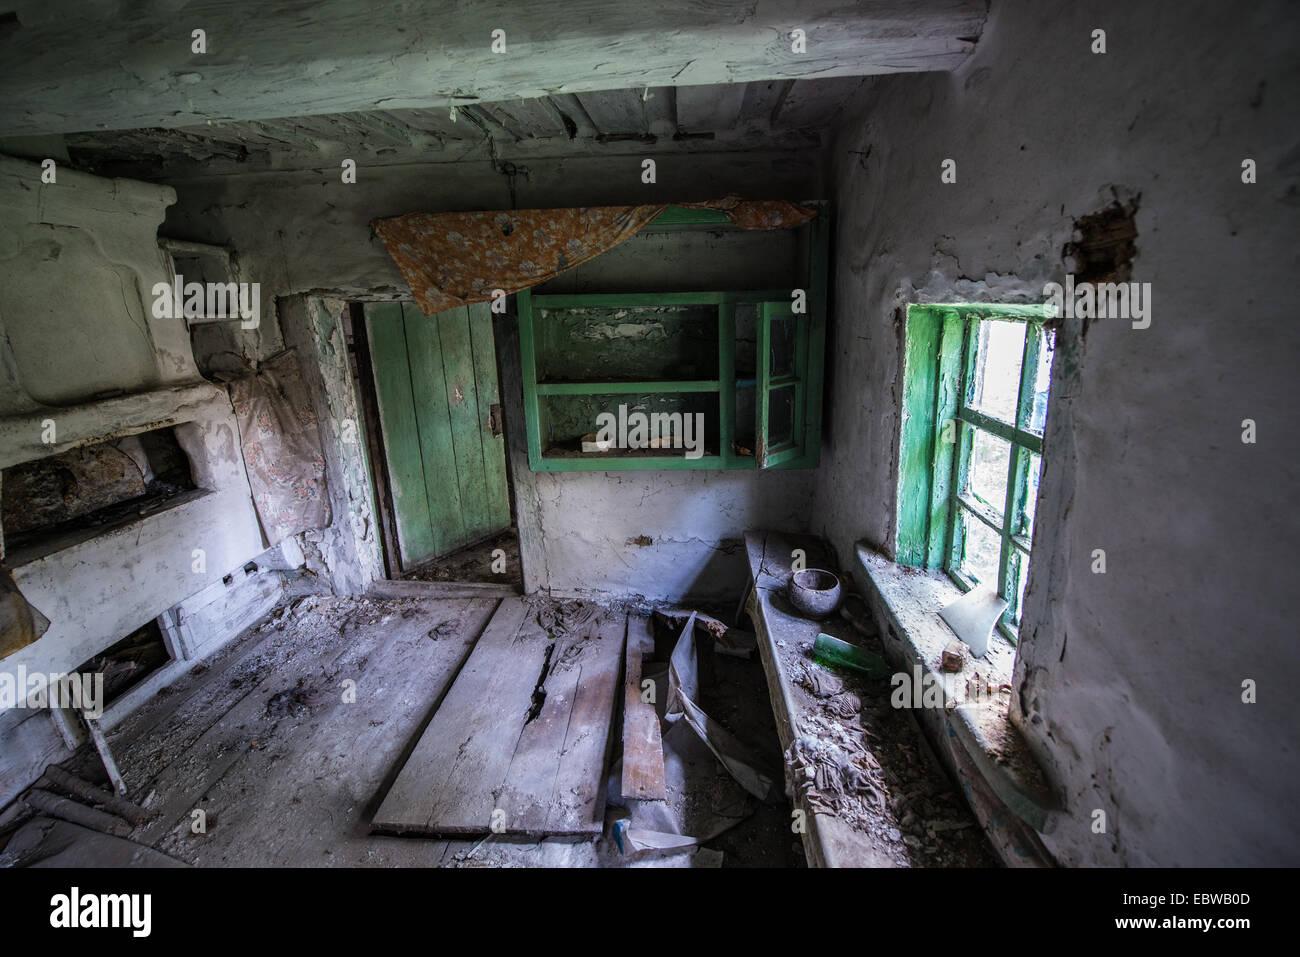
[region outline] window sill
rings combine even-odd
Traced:
[[[858,565],[864,573],[868,597],[884,620],[882,639],[893,663],[902,662],[912,675],[920,674],[922,686],[938,686],[942,691],[941,709],[949,717],[948,727],[995,794],[1018,816],[1041,834],[1054,830],[1059,805],[1045,775],[1008,715],[1016,649],[996,630],[983,659],[966,658],[959,672],[946,673],[941,670],[942,651],[957,637],[937,612],[964,592],[943,573],[899,565],[879,555],[860,543],[856,548]]]

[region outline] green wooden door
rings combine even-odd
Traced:
[[[508,527],[510,520],[503,435],[493,434],[492,409],[499,401],[491,316],[488,303],[475,304],[426,317],[412,303],[369,303],[364,309],[402,566],[404,570]]]

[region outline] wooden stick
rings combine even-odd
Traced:
[[[84,719],[95,747],[100,756],[108,776],[118,794],[123,796],[127,795],[127,787],[117,767],[106,738],[96,719],[91,718],[82,713]]]
[[[654,705],[643,700],[641,685],[641,663],[643,654],[653,654],[654,644],[651,620],[637,616],[628,620],[623,728],[623,753],[621,792],[625,799],[640,800],[666,800],[667,796],[660,725]]]
[[[127,822],[111,814],[93,809],[41,789],[32,789],[25,795],[25,801],[33,808],[46,814],[108,834],[121,837],[128,837],[132,829]]]
[[[51,706],[50,711],[51,720],[64,742],[69,751],[75,751],[86,739],[86,733],[77,720],[75,711],[70,710],[55,706]]]
[[[138,805],[89,783],[57,766],[52,765],[47,767],[44,773],[44,779],[56,788],[69,792],[85,801],[101,806],[117,816],[137,825],[143,822],[148,816],[147,812]]]

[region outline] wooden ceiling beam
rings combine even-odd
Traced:
[[[419,5],[399,0],[325,0],[288,3],[200,0],[183,5],[152,3],[95,5],[79,0],[10,0],[8,27],[0,38],[0,137],[103,130],[169,127],[344,112],[429,108],[595,91],[954,69],[972,52],[986,17],[986,0],[806,0],[797,4],[775,0],[572,0],[557,8],[553,0],[483,0],[473,3]],[[207,52],[193,53],[192,31],[203,29]],[[505,53],[491,51],[494,30],[505,30]],[[804,30],[806,52],[794,52],[790,34]]]

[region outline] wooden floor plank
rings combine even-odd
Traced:
[[[247,679],[244,687],[249,688],[222,713],[204,718],[204,731],[195,738],[188,734],[175,735],[186,744],[184,749],[157,774],[141,792],[156,791],[162,800],[161,807],[150,807],[153,818],[143,832],[145,841],[151,842],[168,833],[179,818],[190,813],[205,795],[277,725],[276,717],[268,712],[271,699],[289,689],[310,685],[314,675],[326,672],[358,642],[358,635],[340,633],[328,636],[322,644],[300,643],[291,648],[269,673],[261,671]],[[458,608],[466,606],[467,600],[454,603]]]
[[[545,683],[546,696],[540,715],[523,728],[502,788],[502,807],[507,810],[509,831],[531,835],[556,834],[598,836],[603,825],[604,774],[616,685],[621,671],[626,615],[607,614],[593,618],[576,634],[558,637]]]
[[[169,689],[169,693],[151,707],[138,709],[108,732],[109,745],[117,750],[120,743],[153,739],[166,742],[166,746],[158,749],[133,748],[119,760],[119,769],[133,792],[145,792],[150,782],[257,685],[256,676],[268,672],[267,662],[277,660],[285,637],[271,629],[244,635],[213,663],[193,669]],[[194,719],[206,714],[206,724]]]
[[[486,582],[430,582],[414,580],[383,580],[373,582],[366,593],[374,597],[397,598],[446,599],[451,598],[500,598],[518,596],[520,591],[515,585]]]
[[[355,701],[336,694],[322,696],[301,721],[285,723],[245,758],[237,778],[229,775],[207,793],[204,804],[220,822],[203,837],[205,858],[221,862],[239,860],[262,866],[314,866],[326,863],[362,863],[341,857],[348,851],[336,838],[339,831],[361,838],[369,829],[369,814],[390,773],[417,740],[490,619],[497,601],[481,600],[427,602],[383,631],[366,631],[355,636],[346,651],[333,665],[329,686],[337,688],[345,678],[354,681]],[[408,842],[411,855],[400,858],[430,867],[442,854],[429,842]],[[329,819],[335,834],[312,827],[285,827],[287,822]],[[440,620],[455,622],[455,628],[433,641],[429,626]],[[251,803],[242,791],[249,779],[261,781],[259,800]],[[188,834],[174,841],[178,850],[194,842]]]
[[[508,644],[483,649],[483,656],[476,651],[478,670],[468,675],[462,698],[473,697],[478,707],[471,716],[448,709],[447,726],[452,740],[461,742],[452,773],[433,804],[426,829],[432,834],[524,833],[502,805],[502,787],[526,726],[534,704],[534,692],[548,664],[562,646],[530,619],[525,621]],[[481,682],[486,671],[487,685]]]
[[[604,615],[594,641],[589,640],[583,652],[590,657],[580,663],[581,672],[571,716],[560,756],[552,808],[547,827],[549,833],[578,833],[599,834],[603,825],[606,791],[605,769],[610,748],[615,702],[622,670],[627,622],[625,614]]]
[[[604,774],[615,695],[622,666],[625,615],[599,616],[569,631],[541,626],[522,600],[506,598],[501,605],[376,814],[372,827],[380,832],[438,834],[598,835],[603,817]]]
[[[582,673],[582,661],[595,628],[595,622],[589,622],[588,627],[571,634],[562,634],[546,644],[551,650],[546,662],[547,672],[543,685],[546,695],[536,716],[523,722],[508,766],[502,779],[497,805],[506,815],[501,822],[507,832],[534,836],[546,834],[560,771],[559,759],[572,718]]]
[[[627,660],[625,684],[622,744],[623,752],[621,791],[623,798],[631,800],[663,800],[667,797],[660,725],[654,704],[643,700],[641,684],[641,661],[654,653],[653,622],[649,617],[633,616],[628,619]]]
[[[504,599],[374,817],[373,829],[391,833],[484,833],[489,831],[495,798],[490,788],[499,785],[514,749],[540,671],[546,637],[529,631],[519,634],[529,607],[517,597]],[[439,830],[432,830],[436,817]]]

